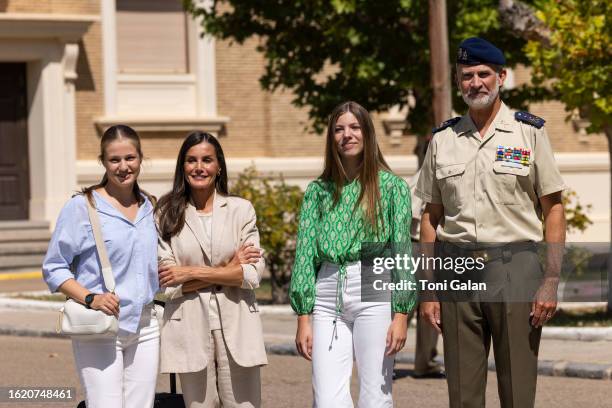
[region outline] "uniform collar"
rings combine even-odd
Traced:
[[[489,128],[491,130],[499,130],[503,132],[512,132],[513,117],[513,113],[502,100],[500,108]],[[490,137],[488,137],[481,139],[477,129],[468,112],[461,119],[456,126],[456,132],[458,136],[464,135],[468,136],[473,135],[483,142]]]
[[[457,124],[455,127],[456,132],[458,136],[464,136],[477,135],[478,132],[475,125],[472,120],[468,113],[466,113]]]
[[[507,132],[512,132],[512,126],[514,121],[514,117],[512,112],[506,104],[502,100],[501,106],[492,125],[495,129]]]

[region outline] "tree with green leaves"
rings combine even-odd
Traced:
[[[411,93],[414,104],[409,110],[407,121],[411,133],[423,136],[428,135],[434,123],[431,104],[432,94],[430,83],[430,57],[428,35],[428,3],[420,0],[272,0],[261,1],[241,0],[213,0],[208,7],[203,7],[199,1],[185,0],[185,6],[193,15],[201,17],[205,32],[219,39],[227,39],[239,43],[254,37],[260,40],[259,50],[266,58],[265,74],[260,79],[262,87],[267,90],[290,89],[294,94],[293,104],[307,109],[315,130],[321,130],[330,111],[343,100],[355,100],[371,111],[383,112],[396,105],[405,106]],[[467,37],[477,35],[492,39],[502,48],[511,64],[528,63],[528,59],[522,50],[526,41],[515,37],[502,25],[495,0],[457,0],[448,3],[449,61],[453,61],[458,44]],[[504,92],[504,100],[515,108],[525,109],[527,102],[546,96],[545,88],[522,86]],[[455,111],[463,112],[466,107],[457,93],[454,99]]]
[[[406,120],[410,132],[422,136],[428,135],[433,124],[427,2],[420,0],[271,0],[262,1],[242,0],[213,0],[204,3],[197,0],[184,0],[186,9],[193,15],[201,18],[206,34],[239,43],[251,38],[260,39],[258,49],[266,59],[265,73],[259,80],[265,90],[288,89],[294,93],[293,105],[307,109],[314,129],[321,132],[329,112],[340,102],[351,99],[357,101],[371,111],[383,112],[396,105],[402,107],[412,101]],[[576,110],[590,121],[589,132],[605,132],[610,143],[610,156],[612,160],[612,137],[610,127],[610,27],[607,23],[608,0],[455,0],[447,2],[450,64],[460,41],[472,35],[490,39],[502,49],[511,67],[520,64],[534,67],[535,79],[533,84],[502,91],[504,102],[517,109],[526,109],[529,103],[553,98],[561,100],[571,112]],[[459,92],[453,94],[453,107],[458,113],[466,110]]]
[[[257,224],[260,235],[260,245],[264,251],[263,255],[266,261],[266,266],[270,273],[272,303],[279,304],[288,303],[288,291],[295,254],[299,209],[304,194],[299,187],[287,185],[281,175],[280,179],[262,175],[253,167],[249,167],[239,174],[236,180],[231,183],[231,193],[251,201],[257,215]]]
[[[575,111],[582,118],[588,120],[587,133],[605,133],[608,139],[610,159],[612,163],[612,63],[611,26],[606,23],[611,3],[606,0],[581,1],[577,0],[541,0],[537,2],[538,8],[536,15],[550,31],[548,41],[530,40],[526,47],[528,57],[531,62],[534,74],[533,81],[540,84],[548,82],[556,98],[563,102],[569,114],[568,119]]]
[[[501,0],[507,6],[514,3],[515,7],[523,7],[524,13],[521,17],[507,19],[507,24],[516,28],[514,32],[529,40],[525,47],[527,57],[533,70],[533,82],[540,85],[545,84],[551,91],[551,96],[564,103],[569,114],[568,119],[576,113],[582,118],[588,120],[587,133],[605,133],[609,142],[612,142],[612,63],[611,26],[607,24],[611,6],[608,0],[536,0],[534,9],[528,9],[519,1]],[[537,19],[526,29],[521,21],[535,17]],[[612,143],[610,143],[610,153],[612,159]]]
[[[525,50],[534,74],[533,80],[537,84],[546,84],[552,92],[553,97],[563,102],[570,116],[577,114],[588,123],[586,130],[589,134],[602,132],[607,136],[610,162],[612,162],[612,67],[611,26],[608,21],[611,5],[610,0],[536,0],[535,9],[531,9],[519,1],[501,0],[500,5],[503,14],[507,16],[506,23],[519,35],[528,40]],[[608,311],[612,316],[612,246],[608,260],[609,276]],[[612,205],[612,184],[610,201]]]

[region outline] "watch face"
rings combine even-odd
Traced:
[[[87,294],[85,298],[85,302],[88,306],[89,305],[93,302],[94,298],[94,294]]]

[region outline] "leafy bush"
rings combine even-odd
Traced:
[[[564,205],[567,227],[567,231],[570,232],[578,231],[583,232],[589,225],[593,224],[587,215],[588,211],[589,213],[593,205],[589,204],[585,206],[581,204],[575,191],[570,189],[563,191],[562,201]]]
[[[271,278],[272,303],[288,303],[288,291],[294,259],[298,225],[298,219],[303,193],[299,187],[287,185],[281,175],[277,178],[260,174],[255,167],[251,166],[243,171],[231,185],[230,192],[248,200],[253,204],[257,215],[257,223],[260,235],[260,242]]]

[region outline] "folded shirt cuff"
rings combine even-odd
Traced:
[[[71,271],[67,270],[54,270],[47,275],[46,282],[51,292],[53,293],[57,292],[59,287],[65,282],[70,279],[74,279],[75,277]]]
[[[174,300],[183,296],[182,288],[182,284],[177,285],[179,286],[173,287],[166,287],[163,292],[166,297],[166,300]]]
[[[255,289],[259,287],[260,279],[259,275],[254,265],[248,264],[240,264],[243,271],[243,281],[241,287],[243,289]]]

